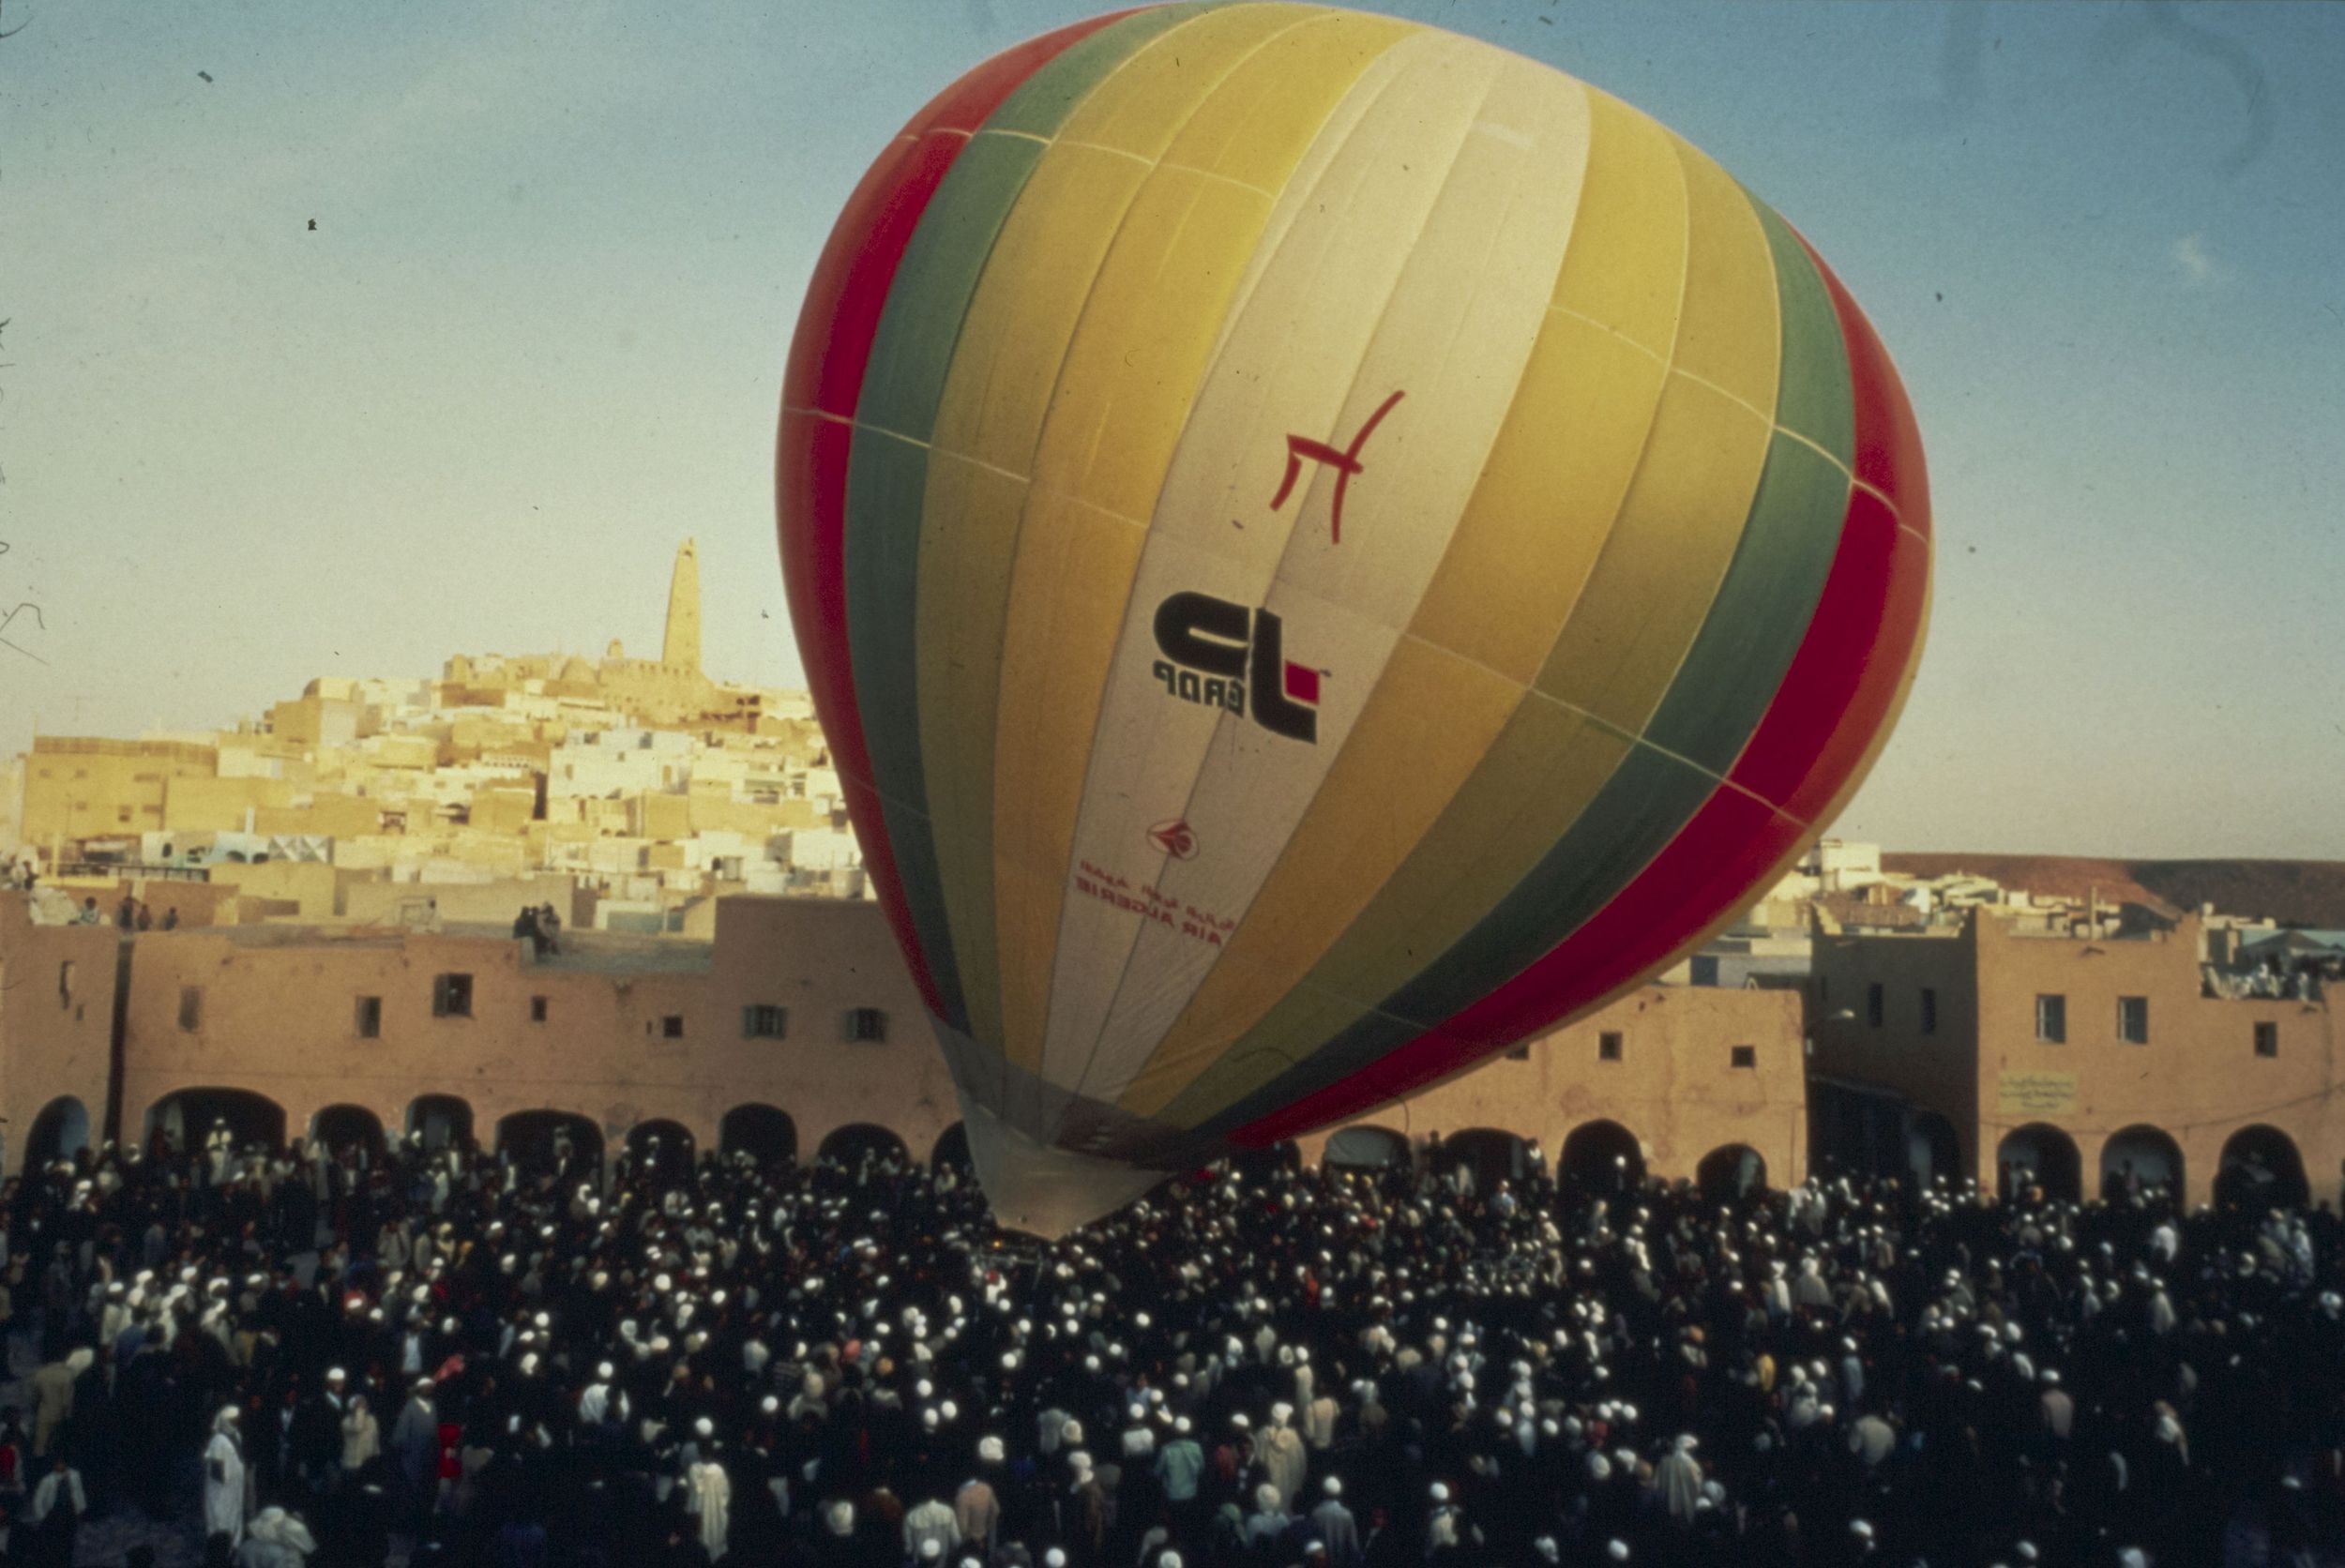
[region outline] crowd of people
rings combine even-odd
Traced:
[[[4,1195],[8,1334],[28,1376],[0,1423],[8,1562],[70,1563],[83,1525],[112,1513],[183,1526],[199,1561],[245,1567],[781,1564],[841,1568],[1536,1568],[1550,1564],[2187,1565],[2345,1562],[2345,1237],[2327,1210],[2177,1212],[2154,1193],[2084,1206],[1848,1178],[1733,1199],[1630,1179],[1560,1188],[1541,1168],[1472,1184],[1410,1172],[1203,1171],[1059,1244],[998,1233],[967,1175],[869,1154],[853,1168],[655,1150],[602,1168],[575,1154],[529,1166],[466,1149],[261,1150],[217,1134],[193,1150],[101,1148],[28,1173]]]

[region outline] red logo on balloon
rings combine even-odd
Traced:
[[[1374,430],[1406,393],[1397,389],[1380,404],[1343,450],[1317,439],[1291,433],[1287,438],[1288,455],[1283,479],[1269,507],[1278,511],[1300,477],[1302,460],[1307,458],[1339,471],[1331,506],[1331,543],[1339,543],[1343,507],[1350,478],[1364,470],[1358,455]]]
[[[1155,825],[1148,830],[1147,837],[1152,843],[1174,859],[1187,860],[1196,853],[1198,846],[1194,830],[1183,819],[1174,819]]]

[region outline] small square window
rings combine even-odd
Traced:
[[[355,1015],[355,1032],[358,1037],[371,1039],[381,1037],[382,1002],[380,996],[360,996],[356,999]]]
[[[1531,1048],[1527,1043],[1510,1048],[1505,1052],[1505,1059],[1514,1062],[1526,1062],[1530,1059]]]
[[[787,1008],[774,1003],[746,1004],[743,1009],[742,1031],[743,1038],[781,1039],[787,1036]]]
[[[472,1016],[473,976],[468,973],[445,973],[434,977],[433,1012],[435,1017],[468,1017]]]
[[[2039,994],[2035,1000],[2035,1039],[2042,1043],[2065,1043],[2065,995],[2052,994]]]
[[[876,1008],[856,1008],[849,1011],[846,1020],[846,1033],[848,1041],[857,1043],[881,1043],[886,1039],[886,1018],[884,1011]]]
[[[2253,1026],[2253,1042],[2255,1055],[2264,1058],[2277,1058],[2279,1048],[2279,1033],[2277,1021],[2256,1021]]]
[[[1599,1060],[1605,1062],[1619,1062],[1623,1059],[1624,1037],[1620,1032],[1604,1032],[1599,1034],[1598,1052]]]
[[[1925,1035],[1936,1034],[1938,1027],[1938,1002],[1936,989],[1929,988],[1922,988],[1919,992],[1919,1021],[1920,1033]]]
[[[532,1023],[543,1023],[548,1020],[550,1008],[549,998],[543,995],[533,995],[530,999],[529,1017]]]
[[[1735,1069],[1756,1069],[1756,1047],[1749,1045],[1737,1045],[1731,1048],[1731,1066]]]
[[[673,1039],[682,1039],[685,1034],[685,1022],[683,1015],[666,1015],[662,1017],[660,1032],[663,1038]]]
[[[202,1027],[202,989],[195,987],[182,987],[179,993],[178,1027],[183,1033],[197,1033]]]
[[[2149,1003],[2146,997],[2119,997],[2118,1002],[2117,1033],[2122,1042],[2146,1045],[2149,1040]]]
[[[1885,1011],[1885,991],[1883,983],[1868,983],[1867,996],[1867,1020],[1869,1027],[1878,1028],[1883,1027]]]

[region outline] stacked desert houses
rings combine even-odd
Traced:
[[[292,919],[310,924],[511,920],[522,907],[550,906],[568,928],[707,931],[715,897],[744,892],[859,897],[862,867],[806,696],[718,683],[702,670],[698,555],[688,540],[675,559],[660,658],[630,659],[615,641],[599,661],[575,656],[452,657],[438,679],[323,679],[234,731],[118,739],[41,736],[19,761],[0,826],[0,851],[60,893],[98,897],[111,920],[126,894],[149,911],[204,925]]]

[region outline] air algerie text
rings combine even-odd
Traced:
[[[1137,915],[1190,939],[1221,947],[1228,933],[1234,929],[1235,921],[1211,914],[1151,886],[1134,886],[1127,878],[1082,859],[1073,879],[1076,892]]]

